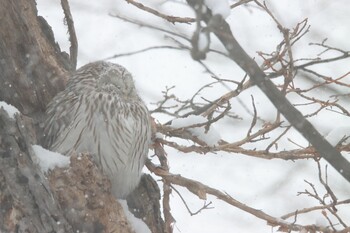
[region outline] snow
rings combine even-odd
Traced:
[[[325,190],[319,185],[317,167],[313,160],[284,161],[276,159],[268,160],[259,159],[236,153],[217,152],[200,155],[193,153],[182,153],[169,147],[165,147],[171,172],[196,180],[227,193],[245,204],[277,217],[296,210],[319,205],[318,201],[306,196],[298,196],[297,193],[309,188],[303,180],[313,182],[323,196]],[[71,0],[70,4],[79,42],[78,66],[118,54],[137,50],[157,45],[174,45],[170,39],[164,39],[164,33],[133,25],[112,17],[108,13],[118,13],[140,21],[183,34],[191,38],[196,25],[172,24],[140,10],[124,1],[114,0],[88,1]],[[139,94],[151,110],[156,107],[151,104],[161,100],[166,86],[175,86],[172,93],[180,99],[188,99],[202,86],[213,81],[200,65],[192,61],[188,51],[168,50],[153,50],[133,56],[128,56],[110,60],[126,67],[133,74]],[[310,32],[293,47],[293,55],[297,58],[312,57],[321,51],[308,48],[308,43],[322,41],[326,36],[330,44],[348,51],[350,47],[348,40],[350,33],[348,25],[350,6],[347,0],[330,1],[322,0],[300,0],[272,0],[265,2],[285,28],[294,28],[298,22],[307,17],[311,26]],[[212,209],[204,210],[193,216],[188,213],[180,197],[173,191],[170,202],[172,213],[175,219],[174,233],[249,232],[253,233],[278,231],[266,223],[209,195],[207,200],[212,201]],[[255,58],[260,66],[262,59],[257,55],[256,51],[272,52],[281,41],[282,36],[270,17],[263,11],[254,7],[236,7],[231,12],[231,17],[227,18],[236,38],[249,55]],[[228,119],[215,123],[215,130],[224,139],[236,141],[244,137],[251,124],[251,115],[244,109],[249,108],[253,94],[258,115],[268,123],[274,120],[276,111],[267,98],[254,86],[239,95],[240,102],[235,99],[231,102],[232,110],[240,116],[242,120]],[[46,18],[52,27],[61,49],[69,52],[69,43],[66,29],[62,21],[63,16],[59,1],[38,0],[39,14]],[[308,119],[325,135],[329,132],[327,139],[336,143],[346,134],[331,132],[334,128],[350,126],[350,120],[348,116],[338,114],[333,111],[323,111],[326,113]],[[245,75],[235,64],[220,56],[210,53],[204,62],[221,77],[238,81]],[[335,170],[328,166],[328,182],[340,200],[349,198],[350,186]],[[175,1],[164,1],[156,7],[162,13],[177,16],[193,17],[192,9]],[[339,63],[329,63],[324,66],[314,65],[312,69],[331,77],[338,77],[348,72],[349,66],[347,60]],[[204,203],[184,188],[176,186],[191,209],[197,211]],[[278,144],[279,149],[283,148],[290,149],[290,140],[300,145],[307,146],[305,139],[296,131],[292,131],[284,141]],[[213,101],[229,90],[219,85],[202,92],[201,96]],[[299,215],[296,223],[313,224],[320,216],[320,211],[306,215]],[[339,213],[350,219],[349,205],[339,206]],[[173,119],[159,114],[151,114],[157,121],[163,123]],[[204,122],[204,118],[195,120],[187,119],[183,125],[188,125]],[[210,47],[220,50],[222,47],[213,36]],[[248,146],[252,148],[261,145],[257,141]],[[141,0],[145,5],[154,6],[148,2],[157,1]],[[311,109],[307,106],[300,111],[307,113]],[[207,138],[203,130],[198,134]],[[346,109],[350,109],[348,100],[345,104]],[[326,97],[326,91],[317,94]],[[349,92],[348,88],[343,90],[344,95]],[[321,167],[327,164],[321,159]],[[216,4],[220,1],[208,1]],[[271,138],[275,135],[265,135]],[[165,135],[157,134],[160,138]],[[155,152],[150,151],[150,156]]]
[[[205,132],[205,126],[189,128],[188,130],[192,133],[192,135],[203,141],[209,146],[216,146],[220,140],[221,139],[220,134],[215,128],[212,124],[208,132]],[[186,127],[197,124],[204,123],[208,121],[205,117],[201,116],[193,115],[191,115],[185,118],[179,118],[172,120],[171,126],[175,128],[181,128]]]
[[[209,46],[209,33],[201,32],[199,33],[198,44],[198,49],[203,52],[207,51],[207,50]]]
[[[205,5],[211,10],[213,15],[220,15],[225,19],[230,15],[230,11],[231,11],[229,4],[227,0],[204,0]]]
[[[144,222],[137,218],[129,211],[126,200],[118,200],[118,201],[121,205],[123,207],[124,211],[125,214],[127,219],[132,226],[134,231],[137,233],[151,233],[150,229],[148,227]]]
[[[38,159],[39,165],[41,169],[44,172],[48,172],[46,171],[51,170],[57,167],[61,168],[68,167],[70,163],[70,158],[59,153],[50,151],[44,148],[39,145],[33,145],[32,147]]]
[[[158,132],[155,134],[155,138],[162,139],[164,138],[164,135]]]
[[[343,144],[348,143],[350,143],[350,125],[348,126],[340,126],[336,127],[330,131],[326,138],[331,145],[335,146],[341,141],[346,138],[347,138],[343,143]]]
[[[320,216],[317,218],[316,219],[315,225],[321,227],[327,227],[328,225],[328,223],[325,217],[324,216]]]
[[[19,114],[20,113],[18,109],[11,105],[6,103],[7,102],[1,101],[0,102],[0,108],[3,108],[8,114],[12,119],[15,119],[15,114]]]

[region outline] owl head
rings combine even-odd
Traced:
[[[121,94],[125,97],[133,97],[137,95],[134,83],[133,78],[130,72],[126,70],[123,66],[116,64],[111,63],[102,61],[98,62],[100,67],[99,74],[97,77],[97,88],[99,91],[106,92],[112,94]]]
[[[74,86],[76,90],[81,91],[86,91],[88,90],[106,95],[118,96],[125,99],[129,99],[138,98],[134,83],[133,78],[130,72],[126,70],[123,66],[109,62],[101,61],[90,63],[82,67],[77,70],[68,84],[68,88]]]

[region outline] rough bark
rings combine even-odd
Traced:
[[[62,90],[64,86],[63,79],[57,77],[62,77],[69,68],[68,58],[67,54],[61,52],[59,47],[54,41],[53,34],[50,27],[42,17],[38,16],[35,1],[33,0],[28,1],[24,0],[13,1],[7,0],[0,0],[0,13],[1,17],[0,22],[0,74],[0,80],[1,86],[0,99],[5,101],[15,106],[24,114],[30,116],[36,116],[44,111],[46,105],[58,91]]]
[[[124,214],[122,207],[110,193],[111,186],[109,181],[105,176],[101,174],[91,158],[87,155],[72,156],[69,168],[57,168],[52,171],[49,176],[50,185],[54,195],[54,199],[58,201],[65,217],[72,226],[75,232],[84,232],[89,233],[102,232],[125,233],[132,232],[131,227]]]
[[[109,181],[99,171],[87,156],[71,158],[71,166],[67,169],[55,169],[48,175],[48,179],[38,167],[31,145],[36,143],[36,137],[33,122],[30,118],[17,115],[15,120],[10,118],[5,111],[1,109],[0,114],[0,207],[0,232],[28,232],[32,233],[51,232],[103,232],[126,233],[133,232],[124,215],[123,209],[111,194]]]
[[[0,101],[4,101],[17,107],[21,113],[14,119],[10,118],[4,110],[0,108],[0,232],[27,232],[31,233],[40,232],[118,232],[122,233],[133,232],[126,219],[122,208],[109,191],[109,183],[94,165],[88,157],[78,161],[76,157],[72,157],[70,169],[56,169],[47,176],[39,169],[31,145],[39,143],[40,133],[37,129],[45,110],[46,104],[60,91],[64,88],[66,74],[75,66],[70,64],[69,56],[61,50],[55,42],[51,28],[42,17],[38,16],[35,1],[31,0],[0,0]]]
[[[56,202],[52,199],[52,194],[50,190],[49,185],[44,176],[33,162],[33,153],[31,149],[31,144],[35,142],[35,135],[31,135],[33,124],[29,118],[18,116],[16,120],[10,119],[4,110],[0,110],[0,185],[1,189],[0,196],[0,232],[72,232],[72,229],[60,212],[59,207]]]
[[[150,229],[152,233],[161,233],[165,232],[164,226],[164,222],[161,215],[160,210],[160,191],[158,186],[155,180],[148,174],[144,174],[141,179],[140,185],[127,197],[127,201],[129,209],[136,217],[143,220],[147,224]]]

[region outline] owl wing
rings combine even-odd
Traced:
[[[132,109],[125,108],[121,107],[110,121],[110,127],[108,127],[106,131],[100,133],[101,139],[100,141],[101,145],[97,147],[102,149],[97,154],[99,163],[104,171],[108,174],[112,184],[112,192],[119,197],[124,197],[132,190],[136,187],[139,181],[147,155],[151,138],[151,131],[148,113],[142,105],[141,108],[134,108],[138,110],[134,113]]]
[[[132,109],[132,114],[134,118],[134,122],[133,126],[134,128],[132,141],[130,150],[128,158],[132,161],[137,161],[132,164],[132,169],[136,170],[141,171],[146,159],[149,146],[151,139],[151,131],[149,114],[147,109],[143,102],[140,102],[136,108]]]
[[[149,145],[151,140],[151,125],[149,116],[148,111],[145,106],[140,106],[135,114],[135,118],[136,120],[134,126],[134,132],[133,145],[130,152],[130,158],[134,161],[139,161],[139,163],[136,163],[132,165],[136,167],[134,169],[141,171],[147,157],[147,154],[149,149]]]
[[[142,166],[143,166],[148,149],[151,135],[150,130],[150,126],[148,112],[143,104],[139,106],[125,106],[118,105],[114,114],[113,110],[107,112],[110,117],[106,123],[107,125],[105,133],[101,131],[101,152],[106,151],[106,153],[97,153],[101,155],[105,154],[108,155],[103,158],[108,160],[101,163],[111,167],[111,163],[119,169],[121,167],[128,167],[135,171],[140,171]]]
[[[54,97],[48,106],[46,113],[46,118],[44,124],[44,128],[43,143],[44,147],[49,148],[47,149],[52,149],[53,144],[57,141],[59,136],[63,134],[67,131],[70,125],[74,118],[77,109],[79,105],[79,98],[74,92],[62,91]],[[67,108],[63,107],[67,105]]]

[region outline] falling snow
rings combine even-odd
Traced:
[[[257,159],[237,153],[231,154],[221,152],[199,156],[195,153],[183,153],[166,146],[171,172],[194,179],[221,190],[255,208],[260,209],[274,216],[278,216],[316,204],[311,198],[296,196],[297,192],[306,190],[305,179],[317,183],[318,174],[313,161],[284,161],[277,159],[269,160]],[[164,33],[156,32],[146,28],[133,25],[109,16],[112,11],[169,30],[175,29],[190,38],[193,32],[193,25],[186,26],[183,31],[180,24],[174,25],[150,15],[123,1],[104,0],[98,1],[87,1],[71,0],[70,3],[79,41],[79,49],[78,66],[118,54],[170,43],[170,39],[164,40]],[[150,51],[132,56],[119,57],[110,61],[126,66],[133,73],[138,91],[151,110],[155,107],[151,104],[162,100],[162,92],[166,86],[176,86],[174,93],[181,99],[190,98],[198,89],[212,80],[184,51],[164,50]],[[303,19],[307,17],[311,25],[310,33],[306,35],[307,39],[298,41],[298,46],[293,51],[297,58],[308,57],[311,51],[307,51],[302,43],[319,42],[327,37],[331,44],[349,51],[347,39],[350,35],[348,25],[344,23],[350,21],[348,0],[329,1],[321,0],[316,4],[312,1],[299,0],[289,1],[272,0],[267,2],[271,10],[276,12],[284,27],[292,29]],[[174,233],[249,232],[253,233],[278,231],[266,223],[210,196],[214,209],[204,210],[195,216],[191,216],[178,196],[173,194],[170,201],[171,210],[175,220]],[[219,14],[226,18],[235,35],[248,54],[254,57],[259,64],[263,64],[263,60],[257,55],[257,51],[272,52],[281,41],[281,33],[268,15],[253,7],[227,8],[227,1],[208,0],[204,1],[214,14]],[[39,14],[45,17],[53,29],[56,39],[63,51],[69,51],[70,46],[66,28],[62,22],[63,16],[59,1],[38,0]],[[230,137],[238,140],[246,135],[242,128],[251,118],[235,99],[232,104],[232,111],[246,117],[242,122],[231,120],[225,125],[215,125],[215,129],[209,130],[220,134],[223,138]],[[275,115],[275,109],[264,96],[253,87],[246,93],[239,94],[240,101],[249,106],[251,99],[250,94],[254,94],[259,117],[267,122]],[[236,80],[245,75],[232,61],[226,61],[220,57],[210,54],[205,62],[211,68],[226,78]],[[156,7],[161,13],[191,17],[194,11],[183,4],[177,5],[172,1],[163,1],[159,5],[157,0],[142,0],[145,5]],[[349,117],[342,117],[338,114],[332,117],[332,111],[328,111],[323,118],[314,119],[313,123],[318,129],[324,127],[324,132],[330,132],[334,125],[328,122],[341,122],[343,126],[350,125]],[[349,198],[350,188],[337,173],[329,168],[328,174],[329,182],[339,195],[339,200]],[[177,187],[191,209],[199,209],[203,203],[187,190]],[[338,71],[340,76],[348,71],[348,61],[339,65],[330,64],[326,68],[331,76]],[[298,215],[298,221],[302,218],[311,224],[318,222],[322,213],[316,212],[309,215]],[[228,90],[217,90],[213,88],[205,97],[212,100]],[[291,135],[293,141],[306,143],[299,133],[295,132]],[[326,138],[337,143],[345,134],[334,137],[330,133]],[[203,118],[193,122],[188,119],[181,126],[206,122]],[[223,48],[212,36],[211,46],[216,49]],[[167,122],[172,119],[155,115],[156,121]],[[206,143],[215,144],[220,137],[215,135],[215,139],[208,139]],[[203,131],[203,127],[198,127],[201,131],[196,134],[209,138]],[[349,210],[339,206],[341,212],[346,212],[349,220]],[[279,143],[279,148],[286,147],[292,143]],[[154,152],[150,150],[149,156],[152,160]],[[165,136],[157,133],[157,137],[163,138]],[[157,4],[147,4],[155,1]],[[150,172],[144,167],[144,172]]]

